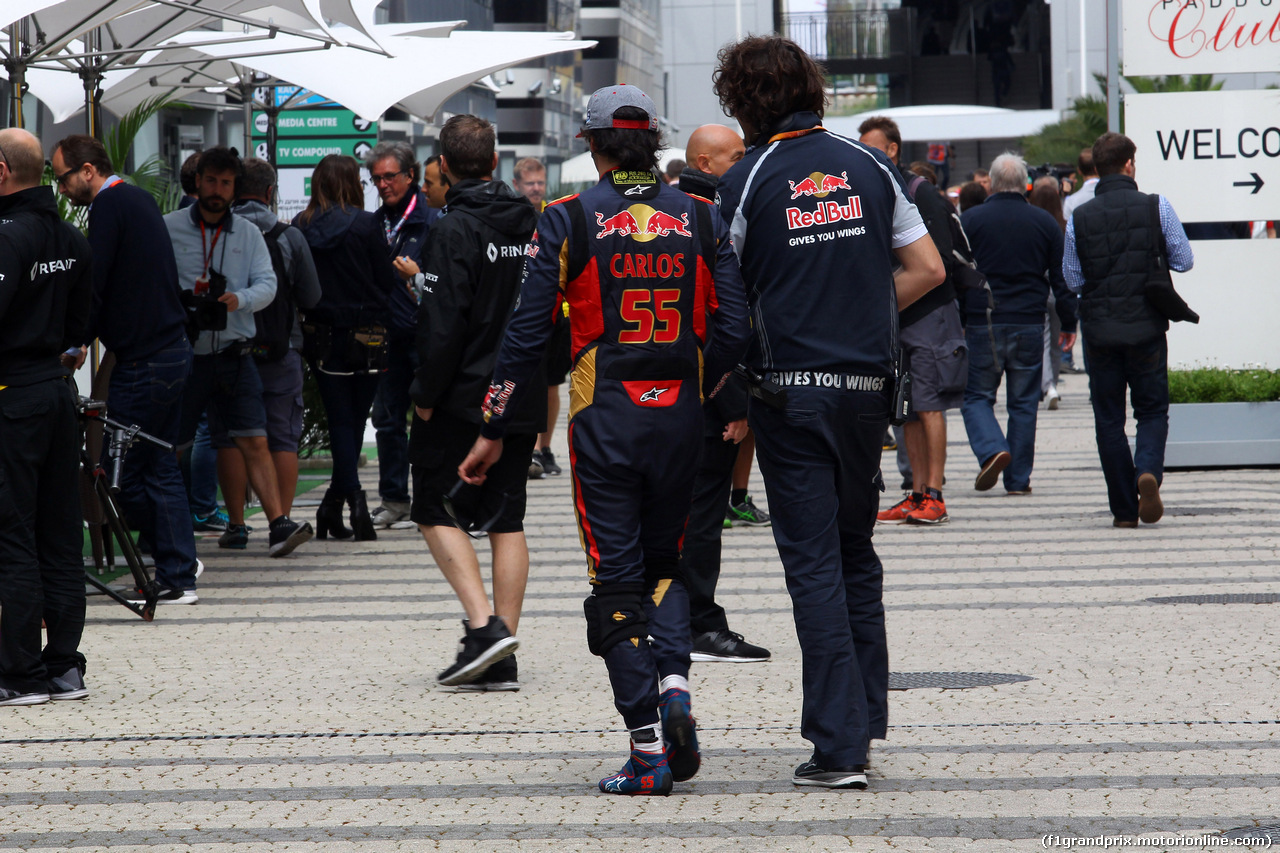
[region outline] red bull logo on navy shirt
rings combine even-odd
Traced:
[[[799,207],[786,207],[787,228],[792,230],[858,219],[862,218],[861,198],[857,195],[852,195],[843,203],[832,200],[819,202],[815,210],[804,210]],[[822,172],[814,172],[798,182],[788,179],[791,192],[791,200],[807,197],[822,199],[839,190],[851,190],[847,170],[838,175],[826,174]]]
[[[607,218],[597,211],[595,215],[599,229],[596,235],[597,239],[603,239],[614,234],[629,236],[638,242],[646,242],[673,234],[685,237],[691,237],[688,213],[684,213],[678,218],[645,204],[637,203]]]

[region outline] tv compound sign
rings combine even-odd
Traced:
[[[1132,94],[1125,97],[1126,134],[1137,144],[1136,176],[1140,187],[1166,195],[1181,218],[1187,221],[1233,221],[1273,219],[1280,217],[1280,90],[1261,90],[1144,94]]]
[[[1280,0],[1123,0],[1122,11],[1124,74],[1129,75],[1264,73],[1280,70]]]

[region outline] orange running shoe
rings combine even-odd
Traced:
[[[924,498],[921,494],[913,492],[901,501],[888,509],[878,512],[877,517],[877,523],[895,524],[904,522],[910,512],[916,508]]]
[[[934,525],[948,523],[949,519],[943,500],[927,495],[905,516],[905,522],[909,524]]]

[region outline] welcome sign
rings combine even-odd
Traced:
[[[1265,73],[1280,70],[1280,0],[1125,0],[1122,4],[1123,62],[1125,75],[1144,76],[1180,74]]]

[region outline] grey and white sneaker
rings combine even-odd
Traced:
[[[78,667],[72,667],[60,676],[52,677],[47,682],[49,698],[53,700],[77,700],[87,698],[90,693],[84,683],[83,676]]]
[[[0,706],[18,706],[44,704],[50,700],[49,693],[42,691],[26,691],[0,687]]]
[[[800,786],[810,786],[837,789],[852,789],[865,790],[868,786],[865,765],[859,765],[824,769],[812,759],[797,767],[793,777],[793,784]]]
[[[391,528],[399,522],[408,520],[411,507],[410,503],[393,501],[385,501],[370,515],[374,528]]]

